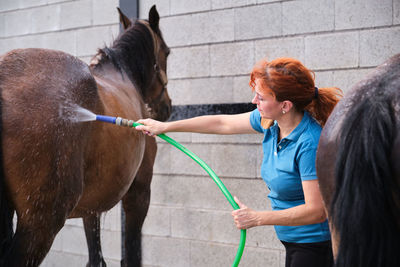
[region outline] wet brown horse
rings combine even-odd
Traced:
[[[380,66],[376,70],[355,86],[339,103],[335,108],[322,131],[317,156],[317,172],[319,179],[320,187],[327,209],[331,228],[334,252],[336,260],[336,266],[394,266],[400,266],[400,133],[400,53]]]
[[[156,141],[133,130],[95,122],[75,122],[69,118],[75,116],[73,107],[81,106],[97,114],[116,115],[136,120],[148,116],[164,121],[170,116],[171,104],[166,88],[166,62],[169,51],[159,29],[159,15],[154,5],[149,13],[149,19],[132,22],[120,12],[120,18],[125,30],[111,46],[100,50],[89,66],[71,55],[58,51],[39,49],[27,49],[11,51],[0,58],[0,66],[2,162],[1,166],[0,189],[1,211],[0,218],[1,266],[38,266],[49,250],[56,235],[63,226],[67,218],[82,217],[89,247],[89,266],[100,266],[105,263],[101,255],[99,228],[99,218],[101,213],[110,209],[122,199],[126,217],[126,255],[123,263],[127,266],[139,266],[141,259],[141,228],[149,206],[150,185],[156,152]],[[12,229],[12,216],[15,210],[18,219],[15,234]]]

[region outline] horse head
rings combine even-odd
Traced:
[[[123,14],[123,12],[118,8],[120,16],[120,22],[124,29],[124,32],[143,30],[147,31],[147,39],[152,42],[147,42],[147,47],[151,54],[149,55],[151,64],[144,65],[142,71],[149,73],[149,75],[145,75],[149,79],[143,79],[143,83],[141,85],[141,90],[144,101],[149,107],[152,118],[163,121],[166,121],[169,117],[171,113],[171,100],[168,94],[167,87],[168,80],[166,72],[167,70],[167,58],[170,52],[169,48],[164,41],[159,25],[160,18],[155,6],[152,6],[149,12],[149,16],[148,20],[137,20],[133,22]]]

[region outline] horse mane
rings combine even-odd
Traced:
[[[357,85],[355,93],[350,100],[349,109],[343,122],[335,168],[335,191],[330,209],[332,222],[339,236],[339,247],[335,266],[400,266],[399,242],[400,238],[400,206],[400,186],[391,164],[391,156],[399,127],[400,83],[400,54],[377,68],[375,72]]]
[[[95,57],[99,59],[96,65],[94,65],[94,69],[101,69],[105,63],[110,63],[121,73],[124,78],[124,72],[131,81],[144,96],[145,94],[145,89],[151,81],[153,67],[155,60],[153,38],[147,27],[140,21],[136,20],[127,30],[120,34],[110,47],[105,46],[104,48],[98,50],[98,52]],[[161,34],[158,31],[157,34]]]

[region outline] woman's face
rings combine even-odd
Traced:
[[[255,95],[252,101],[253,104],[256,104],[259,111],[261,115],[261,117],[268,119],[276,120],[281,116],[282,112],[282,103],[277,101],[273,95],[269,93],[265,93],[263,92],[261,87],[260,86],[259,79],[255,79]]]

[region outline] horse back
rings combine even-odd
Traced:
[[[23,49],[11,51],[0,59],[0,87],[2,99],[2,116],[3,124],[2,139],[5,180],[13,205],[17,212],[19,220],[25,218],[29,219],[29,214],[35,214],[35,209],[48,207],[55,212],[61,212],[64,218],[76,204],[82,191],[83,163],[83,156],[87,141],[86,135],[90,130],[90,124],[76,123],[70,120],[71,108],[77,105],[93,110],[98,109],[98,100],[96,84],[86,64],[74,57],[60,51],[40,49]],[[70,198],[62,198],[61,195],[68,195]],[[58,210],[57,207],[65,207]],[[28,211],[27,215],[21,216]]]

